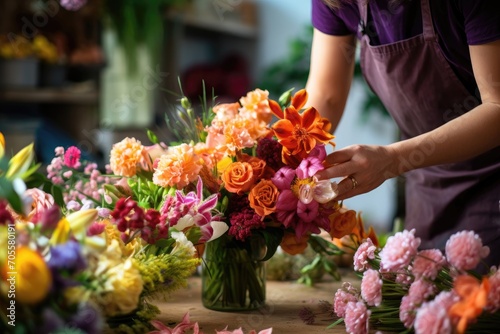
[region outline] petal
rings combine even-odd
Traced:
[[[304,89],[300,89],[302,90],[297,91],[292,98],[291,104],[294,107],[298,110],[302,109],[302,108],[305,104],[306,103],[308,98],[308,94],[306,90]]]
[[[284,119],[276,122],[272,127],[273,130],[278,140],[283,139],[290,138],[293,134],[294,127],[293,124],[288,120]]]
[[[294,126],[298,125],[302,127],[302,117],[296,109],[292,107],[287,107],[284,112],[285,118],[286,119],[290,121],[293,126]]]
[[[218,238],[224,234],[229,228],[229,227],[225,222],[219,221],[212,221],[210,224],[211,228],[212,226],[213,231],[212,235],[208,241],[210,241]]]
[[[279,103],[271,99],[268,100],[269,106],[274,115],[280,119],[282,119],[284,118],[284,114]]]
[[[314,187],[313,194],[313,198],[318,202],[323,204],[328,202],[330,201],[337,196],[337,184],[335,183],[330,183],[330,181],[329,180],[325,180],[317,181],[316,177],[313,178],[316,179],[316,186]]]
[[[302,117],[302,126],[308,130],[308,131],[313,129],[311,128],[322,128],[321,117],[319,113],[315,108],[311,107],[310,107],[303,112]]]
[[[307,204],[304,203],[300,201],[298,201],[297,206],[297,214],[304,222],[309,223],[313,221],[318,215],[319,204],[317,202],[313,201]]]

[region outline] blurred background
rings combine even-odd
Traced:
[[[311,22],[311,4],[308,0],[17,0],[0,0],[0,130],[6,136],[7,152],[15,152],[34,140],[38,162],[50,163],[56,146],[78,145],[86,158],[106,164],[113,143],[132,136],[149,145],[145,129],[152,129],[165,143],[172,139],[164,117],[176,107],[180,93],[179,80],[184,94],[194,101],[198,101],[204,86],[208,92],[214,91],[218,102],[236,101],[248,91],[257,88],[269,90],[271,97],[277,99],[281,93],[291,88],[302,89],[307,79],[312,31]],[[344,116],[335,135],[338,148],[357,143],[384,144],[394,141],[398,135],[396,127],[383,108],[364,83],[357,65],[356,75]],[[372,225],[380,232],[390,229],[395,218],[402,215],[400,189],[397,180],[389,180],[373,192],[345,201],[346,206],[361,212],[366,225]]]

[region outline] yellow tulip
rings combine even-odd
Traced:
[[[25,147],[14,156],[9,162],[9,167],[5,176],[9,179],[14,179],[23,175],[29,168],[34,158],[34,144],[32,143]]]
[[[81,210],[72,213],[65,217],[69,223],[72,232],[75,237],[80,240],[86,236],[87,229],[96,219],[98,215],[98,211],[95,209],[89,209],[85,210]]]
[[[62,218],[58,223],[50,239],[49,243],[52,245],[56,245],[65,243],[69,240],[70,232],[70,225],[67,219],[66,218]]]
[[[35,304],[43,300],[47,296],[52,284],[52,278],[51,273],[45,261],[39,253],[24,246],[19,246],[16,251],[16,283],[15,281],[16,287],[15,292],[17,301],[21,303],[30,304]]]
[[[4,136],[2,132],[0,132],[0,159],[4,156],[5,148],[5,140]]]
[[[74,212],[61,219],[58,224],[51,237],[50,242],[53,245],[64,243],[68,241],[70,236],[71,235],[75,236],[77,240],[82,240],[86,237],[87,229],[96,219],[98,215],[97,209],[88,209]]]
[[[227,167],[233,162],[231,158],[230,157],[226,157],[222,159],[217,163],[217,170],[219,174],[222,174]]]

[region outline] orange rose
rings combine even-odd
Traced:
[[[225,188],[230,192],[236,193],[240,195],[250,189],[254,183],[254,179],[252,166],[248,163],[244,162],[234,162],[229,165],[224,171],[222,175],[222,179],[225,185]]]
[[[308,245],[309,235],[305,235],[303,236],[299,239],[297,239],[297,236],[293,233],[289,232],[285,232],[284,236],[280,245],[283,250],[287,253],[291,255],[296,255],[304,252]]]
[[[263,217],[272,213],[276,210],[276,205],[279,193],[278,188],[273,184],[271,180],[267,180],[263,179],[258,184],[253,187],[249,194],[249,199],[250,205],[255,211],[259,215]]]
[[[341,238],[346,235],[350,234],[356,225],[357,221],[356,212],[353,210],[346,210],[342,208],[337,212],[330,216],[330,229],[329,233],[332,238]]]
[[[259,158],[250,156],[246,154],[242,154],[238,156],[238,160],[242,162],[246,162],[250,164],[252,167],[253,172],[255,181],[256,180],[258,180],[263,177],[263,175],[266,169],[266,162],[263,160]]]

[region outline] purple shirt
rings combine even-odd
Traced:
[[[460,80],[470,93],[479,97],[471,63],[468,46],[487,43],[500,39],[500,0],[433,0],[430,4],[435,29],[439,39],[439,43],[445,57]],[[400,6],[390,6],[387,0],[369,0],[368,21],[365,25],[365,31],[369,36],[372,45],[384,45],[407,39],[422,33],[422,21],[420,5],[420,0],[414,0],[404,1]],[[312,23],[315,28],[324,33],[332,35],[344,35],[355,34],[360,38],[359,26],[360,18],[357,1],[345,1],[339,10],[333,10],[324,4],[323,0],[312,0]]]

